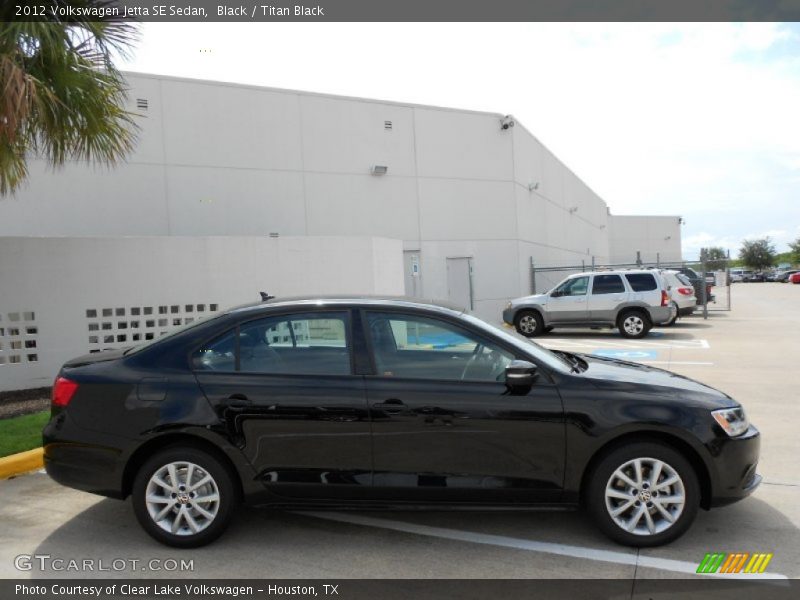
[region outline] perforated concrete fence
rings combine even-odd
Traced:
[[[49,386],[65,361],[77,356],[140,344],[236,305],[258,301],[260,290],[279,297],[303,295],[350,294],[403,295],[402,241],[379,238],[303,237],[298,238],[238,237],[16,238],[0,237],[0,391]]]

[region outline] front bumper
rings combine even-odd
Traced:
[[[504,308],[502,315],[504,323],[511,325],[513,325],[516,312],[516,308],[510,307],[505,309]]]
[[[760,452],[760,433],[752,424],[746,433],[734,438],[716,439],[707,446],[712,455],[716,473],[713,485],[710,506],[714,507],[727,505],[743,499],[752,494],[761,482],[762,478],[756,471]]]

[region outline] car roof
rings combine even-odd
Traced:
[[[236,313],[258,312],[268,308],[289,308],[320,307],[327,306],[336,307],[405,308],[434,310],[445,313],[463,314],[467,308],[455,304],[437,300],[426,300],[403,296],[351,295],[309,296],[297,296],[281,298],[277,297],[264,301],[245,304],[233,307],[224,312],[231,314]]]
[[[620,275],[627,274],[640,274],[653,273],[654,269],[615,269],[603,270],[599,269],[594,271],[584,272],[572,274],[567,277],[567,279],[583,276],[616,274]]]

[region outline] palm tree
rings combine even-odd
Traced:
[[[37,20],[22,21],[15,15],[17,3],[3,2],[0,8],[0,195],[12,194],[28,176],[27,161],[30,156],[42,157],[54,166],[63,165],[66,160],[84,160],[111,165],[125,157],[133,147],[137,130],[132,114],[124,109],[126,90],[123,78],[112,62],[114,55],[125,57],[138,36],[137,25],[118,16],[92,17],[59,16],[52,13],[50,8],[67,6],[108,10],[114,5],[113,0],[53,0],[45,4],[45,15],[22,17]]]

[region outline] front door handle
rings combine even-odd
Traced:
[[[388,414],[396,414],[408,411],[408,407],[399,399],[389,399],[384,402],[372,404],[372,408],[380,410]]]
[[[244,408],[252,406],[252,401],[247,398],[244,394],[233,394],[223,401],[224,406],[227,408]]]

